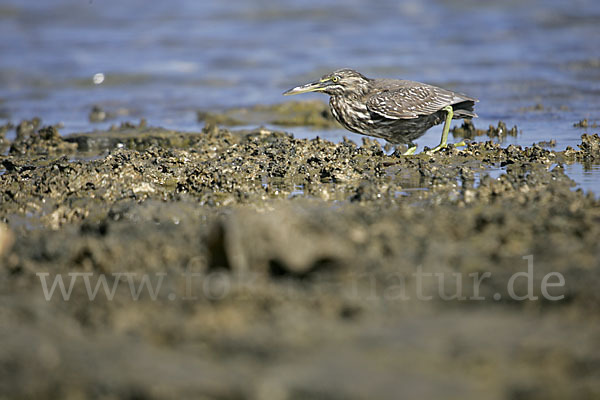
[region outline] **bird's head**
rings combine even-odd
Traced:
[[[354,94],[359,95],[366,91],[366,86],[370,80],[358,72],[350,69],[340,69],[325,75],[318,81],[295,87],[283,93],[285,95],[292,95],[310,92],[322,92],[331,96],[342,95],[349,95]]]

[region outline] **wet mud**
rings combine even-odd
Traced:
[[[0,157],[0,338],[0,393],[10,393],[10,398],[162,399],[372,399],[420,398],[503,399],[591,399],[600,397],[600,202],[595,194],[580,191],[565,173],[564,165],[577,162],[590,166],[600,163],[600,136],[584,133],[578,148],[557,152],[536,145],[526,148],[483,141],[435,153],[401,157],[386,153],[378,142],[365,137],[362,143],[296,139],[291,133],[261,129],[236,131],[208,123],[202,132],[186,133],[128,123],[110,130],[61,137],[55,130],[28,121]],[[42,280],[50,287],[55,276],[63,276],[67,287],[75,276],[69,300],[64,300],[58,286],[50,301],[45,298]],[[500,123],[486,131],[463,125],[464,138],[516,133]],[[91,301],[84,277],[92,289],[103,275],[115,289],[111,300],[101,289]],[[155,293],[143,289],[133,298],[130,285],[139,288],[144,280],[154,285]]]

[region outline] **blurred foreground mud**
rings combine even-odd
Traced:
[[[600,398],[600,202],[594,193],[583,193],[564,172],[563,164],[579,162],[586,166],[600,163],[600,137],[584,134],[579,148],[556,153],[539,147],[505,147],[489,142],[473,143],[461,150],[450,148],[438,154],[401,157],[386,154],[377,141],[331,143],[320,139],[300,140],[287,133],[266,130],[232,131],[209,124],[201,133],[185,133],[129,124],[105,131],[60,137],[53,128],[40,128],[31,123],[0,158],[0,398],[137,399],[395,399],[399,398],[522,399]],[[57,283],[50,300],[45,299],[57,275],[72,292],[66,302]],[[565,285],[547,277],[555,285],[543,293],[542,281],[551,273],[560,273]],[[522,275],[513,281],[514,294],[538,298],[519,300],[510,295],[509,283],[516,272]],[[99,281],[103,276],[114,293],[106,293]],[[88,291],[99,287],[92,301]]]

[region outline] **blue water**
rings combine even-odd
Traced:
[[[395,77],[424,81],[479,97],[477,126],[485,127],[502,120],[523,130],[521,135],[506,142],[528,146],[537,141],[556,139],[557,151],[579,143],[581,133],[600,131],[572,127],[580,119],[600,122],[600,1],[529,0],[485,1],[478,0],[350,1],[297,0],[223,1],[175,0],[166,1],[116,0],[0,0],[0,123],[38,116],[47,124],[63,123],[62,134],[101,128],[122,120],[135,121],[143,117],[151,124],[182,130],[199,130],[195,110],[202,109],[219,111],[230,107],[282,102],[281,92],[338,67],[352,67],[372,77]],[[94,103],[121,116],[104,124],[91,124],[87,116]],[[579,173],[572,167],[572,175],[583,187],[600,189],[598,168]],[[357,136],[344,131],[318,131],[290,128],[297,136],[338,138],[344,135],[360,140]],[[439,132],[432,132],[418,141],[419,145],[433,147],[439,140]],[[540,111],[531,110],[539,102],[545,107]],[[303,98],[320,98],[316,93]]]

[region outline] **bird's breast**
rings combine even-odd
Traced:
[[[332,96],[330,99],[330,109],[335,119],[342,124],[345,128],[355,132],[362,133],[367,130],[372,124],[372,119],[370,113],[367,108],[365,103],[359,99],[345,98],[344,97]]]

